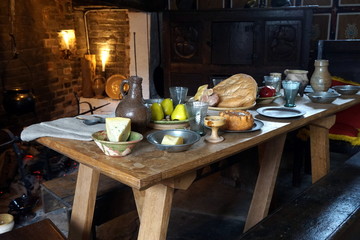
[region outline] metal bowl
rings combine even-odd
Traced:
[[[132,131],[131,132],[129,137],[127,141],[123,142],[116,142],[108,141],[107,135],[106,131],[99,131],[92,134],[92,137],[94,141],[97,145],[105,154],[105,155],[112,156],[121,157],[130,154],[135,145],[143,139],[143,135],[139,133]]]
[[[336,98],[341,96],[341,95],[337,93],[327,92],[314,92],[310,93],[305,94],[310,98],[312,102],[317,103],[332,103]]]
[[[160,98],[158,99],[144,99],[144,103],[147,108],[150,108],[153,103],[159,103],[159,104],[165,99]]]
[[[188,150],[192,145],[200,140],[201,136],[197,133],[193,131],[189,130],[179,129],[172,129],[170,130],[163,130],[154,132],[148,135],[147,138],[148,141],[153,144],[160,150],[166,151],[169,152],[179,152]],[[184,144],[178,145],[165,145],[161,144],[162,140],[165,135],[179,136],[183,138],[184,140]]]
[[[331,87],[334,89],[339,93],[345,95],[351,95],[355,94],[360,90],[360,86],[350,85],[337,85],[339,86],[335,86]]]

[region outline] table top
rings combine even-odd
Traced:
[[[203,167],[257,145],[281,134],[286,133],[306,125],[321,118],[326,117],[360,103],[360,94],[345,96],[339,98],[330,104],[324,104],[312,103],[307,96],[301,97],[297,97],[296,101],[297,107],[294,108],[305,112],[304,116],[292,118],[272,118],[263,116],[257,113],[256,109],[262,107],[282,107],[284,103],[283,97],[276,99],[273,103],[265,105],[258,105],[248,111],[253,114],[254,118],[262,121],[264,125],[260,130],[246,133],[223,133],[224,141],[216,144],[206,142],[203,137],[187,151],[176,153],[170,153],[158,150],[154,146],[147,142],[146,138],[135,147],[130,155],[123,157],[113,157],[107,156],[98,148],[94,142],[89,142],[67,139],[48,137],[38,138],[38,142],[81,163],[99,170],[101,173],[113,178],[131,187],[141,190],[145,189],[164,180],[179,176]]]

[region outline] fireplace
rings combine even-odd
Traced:
[[[2,37],[0,41],[0,85],[1,91],[0,100],[2,104],[4,97],[3,90],[22,88],[31,90],[35,97],[36,102],[34,111],[19,114],[6,112],[1,103],[0,110],[0,128],[10,128],[17,136],[22,128],[34,123],[70,116],[76,115],[78,111],[78,106],[75,94],[82,97],[83,79],[81,62],[86,54],[95,55],[96,62],[95,73],[107,78],[114,74],[121,74],[127,77],[137,74],[143,78],[143,98],[149,98],[151,77],[150,69],[157,64],[157,55],[150,57],[157,48],[158,44],[153,42],[157,34],[152,34],[153,23],[156,17],[148,3],[139,1],[77,1],[73,0],[55,1],[40,0],[26,1],[7,0],[0,3],[0,7],[7,10],[0,13],[2,20],[0,31]],[[59,33],[63,30],[74,30],[75,36],[74,46],[69,46],[69,52],[65,51],[59,39]],[[106,45],[109,53],[104,72],[101,57],[102,47]],[[159,6],[158,3],[152,2],[151,7]],[[136,47],[137,61],[135,66],[135,45]],[[134,41],[134,33],[136,33],[136,45]],[[153,60],[149,66],[149,59]]]

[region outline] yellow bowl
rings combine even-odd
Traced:
[[[11,231],[13,229],[14,225],[14,218],[11,214],[3,213],[4,214],[0,214],[0,234]]]

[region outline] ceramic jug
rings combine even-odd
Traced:
[[[310,80],[310,83],[312,87],[315,92],[328,91],[328,90],[331,86],[331,76],[328,70],[328,66],[329,64],[328,60],[315,60],[314,64],[315,68]]]
[[[103,94],[105,89],[105,78],[99,75],[97,75],[94,79],[92,84],[92,88],[95,94],[95,98],[99,99],[104,98]]]
[[[298,92],[301,97],[303,96],[305,88],[309,82],[309,80],[307,76],[308,71],[304,70],[291,70],[287,69],[283,72],[286,76],[285,80],[299,81],[300,83],[299,91]]]
[[[146,132],[146,128],[150,121],[151,115],[150,109],[145,106],[142,93],[142,78],[137,76],[131,76],[131,77],[122,81],[120,85],[120,91],[123,97],[123,98],[119,103],[115,111],[115,117],[126,117],[131,119],[131,126],[132,130],[138,132],[142,133],[142,134]],[[127,93],[124,90],[124,85],[128,83],[129,89]]]

